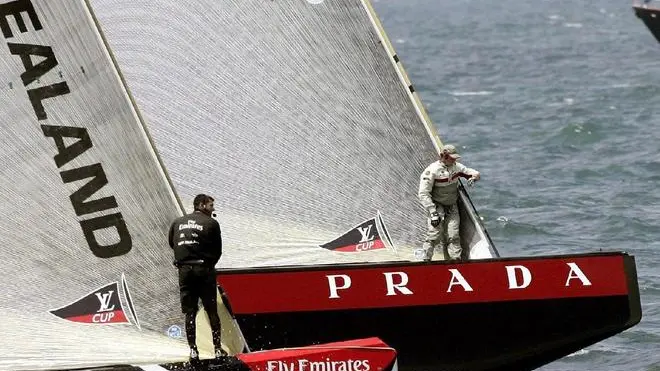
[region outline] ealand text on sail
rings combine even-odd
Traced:
[[[92,148],[93,144],[87,129],[81,126],[49,125],[49,116],[43,102],[49,100],[48,105],[62,103],[54,98],[68,95],[71,91],[61,72],[57,73],[54,69],[59,63],[51,45],[12,42],[17,33],[43,32],[43,25],[30,0],[17,0],[0,5],[0,28],[6,41],[9,52],[16,57],[17,63],[22,63],[23,71],[20,76],[35,115],[44,136],[53,140],[57,150],[53,158],[62,180],[66,184],[88,179],[86,183],[71,193],[70,200],[76,216],[80,217],[79,222],[90,251],[99,258],[109,258],[127,254],[133,246],[131,236],[118,206],[115,196],[108,196],[88,201],[88,199],[108,184],[108,179],[100,162],[73,168],[64,166]],[[95,236],[96,231],[114,228],[118,241],[111,245],[100,245]],[[46,85],[40,84],[40,79],[45,77],[61,81]],[[116,212],[94,217],[87,217],[89,214],[111,210]],[[66,138],[76,140],[71,144],[65,144]],[[14,21],[17,31],[10,26],[10,19]],[[35,58],[41,59],[38,63],[34,63]],[[29,21],[29,28],[25,21]]]

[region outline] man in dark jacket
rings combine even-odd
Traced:
[[[174,250],[175,264],[179,271],[179,282],[182,311],[185,315],[185,324],[190,353],[191,361],[198,361],[199,357],[195,335],[196,327],[195,320],[198,309],[198,301],[201,300],[210,322],[216,359],[226,354],[221,346],[221,325],[217,310],[215,266],[222,254],[222,244],[220,227],[217,221],[211,217],[214,210],[214,198],[201,193],[194,198],[194,211],[190,214],[178,218],[173,221],[169,231],[169,245]]]

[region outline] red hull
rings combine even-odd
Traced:
[[[241,354],[236,357],[246,364],[253,371],[392,371],[396,363],[396,351],[377,338],[370,338],[358,340],[325,344],[298,348],[287,348],[276,350]]]
[[[377,338],[366,338],[362,339],[295,348],[280,349],[242,354],[220,360],[202,360],[194,366],[187,362],[138,366],[120,365],[109,366],[90,369],[76,369],[80,371],[153,371],[157,370],[196,371],[206,371],[210,370],[223,371],[397,371],[396,351]]]
[[[399,368],[414,370],[424,369],[463,370],[532,369],[613,335],[639,322],[641,313],[634,258],[622,253],[606,253],[566,256],[497,259],[453,264],[445,262],[420,263],[414,262],[226,270],[218,272],[218,282],[229,299],[231,308],[251,349],[294,346],[370,336],[378,336],[399,351]]]

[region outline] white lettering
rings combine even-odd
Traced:
[[[341,274],[342,275],[326,275],[328,281],[330,294],[329,298],[339,298],[338,291],[339,290],[347,289],[351,287],[351,280],[350,276]],[[342,279],[342,286],[337,286],[337,279]]]
[[[364,360],[360,363],[363,365],[362,371],[369,371],[371,370],[371,366],[370,365],[369,360]],[[359,371],[361,370],[357,370],[355,371]],[[359,360],[358,362],[360,362]]]
[[[566,264],[570,267],[570,271],[567,278],[565,285],[567,288],[570,284],[570,281],[577,278],[581,281],[583,286],[590,286],[592,285],[590,281],[582,271],[576,263],[568,263]]]
[[[111,322],[112,318],[116,315],[112,312],[106,312],[104,313],[97,313],[92,316],[92,322],[95,323],[104,323]]]
[[[324,361],[316,362],[312,361],[311,363],[310,361],[310,371],[326,371],[326,365]],[[330,371],[332,370],[327,370]]]
[[[298,359],[297,364],[295,361],[285,362],[287,361],[271,360],[267,361],[266,366],[266,371],[371,371],[369,360],[352,360],[352,359],[336,361],[330,360],[330,358],[326,358],[325,360],[315,361],[311,361],[307,359]]]
[[[104,312],[113,311],[115,307],[115,304],[110,307],[110,303],[113,292],[115,291],[111,290],[105,293],[95,293],[96,296],[100,303],[100,309],[96,312]]]
[[[373,247],[375,243],[372,241],[368,241],[366,242],[357,244],[356,247],[356,251],[365,251],[369,250]]]
[[[198,224],[193,220],[188,220],[187,224],[180,224],[179,226],[179,230],[190,229],[195,229],[201,231],[203,230],[203,226],[202,226]]]
[[[200,244],[199,243],[199,241],[191,240],[183,240],[178,242],[177,246],[188,245]]]
[[[370,236],[370,234],[373,224],[369,224],[369,226],[367,227],[359,227],[357,228],[358,230],[361,234],[361,238],[360,243],[363,243],[369,241],[373,239],[373,236]]]
[[[449,269],[449,270],[452,274],[452,278],[451,278],[447,292],[451,292],[452,286],[457,285],[458,285],[462,286],[465,291],[473,291],[472,287],[469,284],[459,271],[456,269]]]
[[[525,266],[519,265],[515,265],[513,266],[506,266],[507,273],[509,284],[509,289],[517,289],[524,288],[528,287],[531,282],[532,278],[531,272]],[[516,270],[520,271],[522,275],[522,283],[518,283],[516,274]]]
[[[357,361],[353,361],[353,369],[356,371],[369,371],[370,369],[369,360],[355,360]],[[349,360],[350,363],[353,360]]]
[[[386,279],[387,291],[386,296],[392,296],[397,295],[396,290],[405,295],[411,295],[414,293],[406,287],[408,280],[408,275],[403,272],[386,272],[382,274],[384,274]],[[397,275],[399,278],[399,283],[394,283],[394,275]]]

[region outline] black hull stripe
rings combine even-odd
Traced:
[[[378,337],[397,350],[399,371],[429,369],[449,371],[458,370],[522,370],[540,366],[619,332],[639,322],[640,313],[632,313],[628,296],[581,298],[435,306],[265,314],[236,316],[248,342],[253,350],[297,346],[313,343],[321,343],[356,338],[366,335]]]

